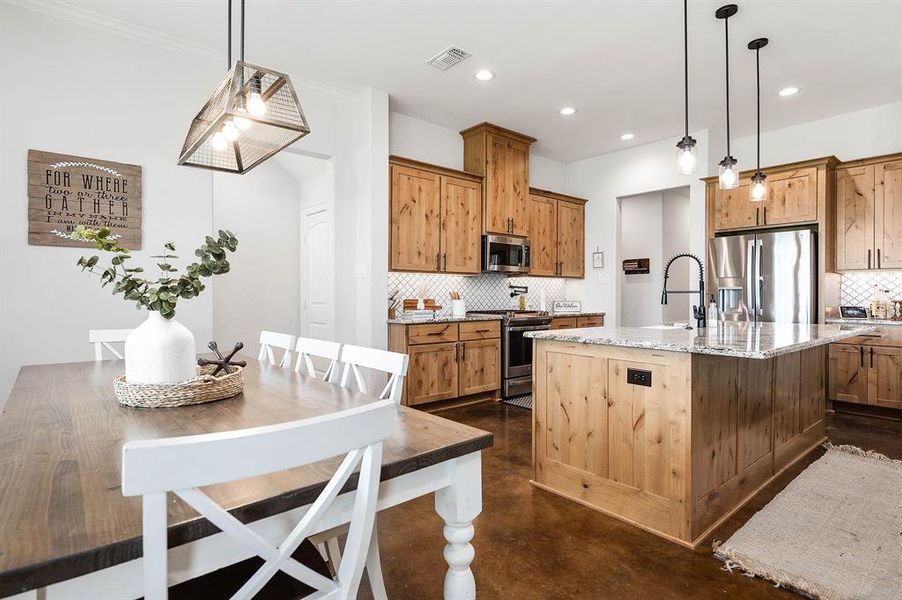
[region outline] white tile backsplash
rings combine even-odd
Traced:
[[[841,306],[860,306],[869,307],[871,301],[874,285],[880,290],[889,290],[889,297],[893,300],[902,298],[902,271],[871,271],[869,272],[855,272],[843,274],[841,282],[840,302]]]
[[[398,290],[398,309],[400,314],[401,299],[416,298],[419,284],[425,285],[425,298],[433,298],[443,307],[439,314],[451,313],[450,291],[459,291],[468,311],[516,308],[519,299],[510,297],[510,286],[525,286],[529,289],[526,295],[528,309],[539,309],[542,290],[546,299],[546,308],[550,310],[553,300],[566,300],[565,280],[557,278],[531,277],[510,277],[497,273],[486,273],[469,276],[461,275],[388,272],[388,293]]]

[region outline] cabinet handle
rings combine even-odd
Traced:
[[[882,268],[881,263],[881,250],[879,247],[876,252],[877,254],[877,268],[880,269]]]
[[[765,205],[763,208],[763,224],[766,225],[767,223],[767,208]]]
[[[454,352],[454,359],[453,357],[454,362],[459,362],[459,343],[455,343]]]
[[[442,253],[442,271],[446,271],[447,269],[447,258],[446,253]]]
[[[461,361],[465,361],[466,359],[466,346],[464,342],[460,343],[461,353]]]
[[[439,271],[440,269],[440,253],[437,252],[435,256],[435,271]]]
[[[875,352],[874,351],[874,347],[870,347],[870,353],[869,351],[870,357],[870,368],[874,368],[874,356]]]
[[[514,229],[514,219],[512,216],[510,219],[510,231],[513,235]]]
[[[760,225],[760,208],[758,207],[756,207],[756,226],[759,225]]]
[[[863,369],[864,365],[864,348],[862,345],[860,348],[859,346],[860,354],[860,365]]]
[[[871,269],[872,261],[872,250],[868,248],[867,254],[868,258],[867,261],[868,265],[867,269]]]

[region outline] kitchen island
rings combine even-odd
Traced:
[[[873,330],[867,326],[725,323],[709,330],[634,328],[592,328],[535,332],[533,436],[534,484],[687,546],[698,546],[711,531],[781,472],[825,440],[826,345]]]

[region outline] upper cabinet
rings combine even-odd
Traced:
[[[584,277],[585,237],[585,200],[551,192],[530,188],[529,203],[529,225],[531,250],[530,263],[530,275],[580,278]]]
[[[482,177],[394,156],[390,158],[390,225],[389,264],[392,271],[441,272],[471,274],[480,273],[482,214]]]
[[[529,237],[529,147],[536,139],[487,123],[483,123],[461,132],[464,143],[464,170],[483,176],[483,232],[490,233]]]
[[[836,182],[836,270],[902,269],[902,154],[842,163],[837,169]]]

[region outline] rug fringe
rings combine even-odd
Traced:
[[[754,564],[754,561],[743,561],[731,551],[723,551],[719,549],[715,556],[724,563],[722,570],[732,573],[738,569],[742,575],[750,578],[759,577],[771,582],[775,588],[783,588],[791,590],[801,595],[811,598],[817,598],[824,597],[824,590],[819,589],[818,584],[811,584],[807,582],[793,579],[786,573],[781,571],[774,572]]]
[[[828,441],[823,444],[823,447],[828,450],[834,450],[868,458],[902,464],[902,460],[893,459],[881,453],[870,450],[865,450],[859,447],[851,445],[835,445]]]

